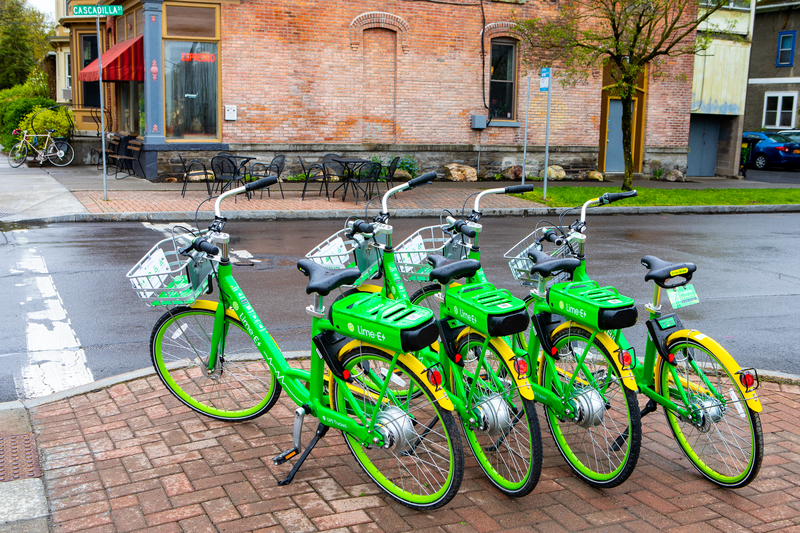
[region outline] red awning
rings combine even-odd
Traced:
[[[102,54],[103,74],[103,81],[144,81],[143,36],[138,36],[115,45]],[[78,81],[99,81],[98,60],[96,59],[78,73]]]

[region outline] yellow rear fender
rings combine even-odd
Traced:
[[[454,411],[454,406],[447,395],[446,390],[442,387],[435,387],[428,381],[427,370],[425,366],[421,363],[411,354],[400,354],[398,361],[408,368],[412,372],[419,377],[420,381],[427,387],[433,397],[443,409],[450,411]],[[389,354],[384,348],[357,340],[353,340],[340,349],[338,355],[340,359],[347,353],[360,347],[369,347]]]
[[[610,359],[615,366],[624,383],[627,388],[633,391],[637,391],[638,387],[633,374],[629,367],[622,365],[619,360],[620,348],[612,338],[606,333],[601,331],[595,337],[596,341],[602,345],[610,355]],[[582,329],[590,335],[595,331],[573,321],[567,321],[556,328],[552,335],[553,337],[565,329]]]
[[[756,412],[762,412],[762,405],[755,390],[748,392],[742,383],[738,380],[738,374],[741,370],[740,366],[728,352],[714,340],[698,331],[685,329],[671,334],[666,341],[668,347],[674,343],[688,338],[700,345],[713,354],[720,362],[731,377],[733,382],[737,385],[749,407]]]
[[[524,399],[534,401],[534,394],[528,379],[524,376],[520,377],[515,370],[514,360],[516,355],[507,344],[500,338],[491,338],[490,344],[496,352],[505,361],[510,374],[514,381],[517,388]],[[473,333],[484,336],[471,328],[464,328],[459,334],[456,339],[456,345],[464,337],[471,333]]]

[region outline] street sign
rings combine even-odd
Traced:
[[[73,16],[119,16],[123,15],[123,7],[120,5],[77,5],[73,7]]]
[[[540,84],[539,91],[544,92],[549,91],[550,83],[550,68],[541,68],[540,73]]]

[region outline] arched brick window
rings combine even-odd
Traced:
[[[363,38],[363,31],[368,29],[377,28],[381,28],[391,30],[397,32],[398,42],[403,52],[408,52],[408,42],[407,35],[409,28],[408,23],[399,16],[384,12],[368,12],[360,15],[353,19],[350,25],[351,48],[356,51],[361,45]]]

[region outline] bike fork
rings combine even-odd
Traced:
[[[272,459],[276,466],[284,463],[299,453],[302,446],[301,441],[301,435],[304,418],[307,413],[310,409],[305,406],[295,409],[295,415],[293,433],[293,447]],[[286,478],[277,483],[282,486],[291,483],[297,472],[320,439],[325,436],[329,428],[325,425],[320,423],[317,428],[315,435],[309,444],[300,456],[298,460]]]

